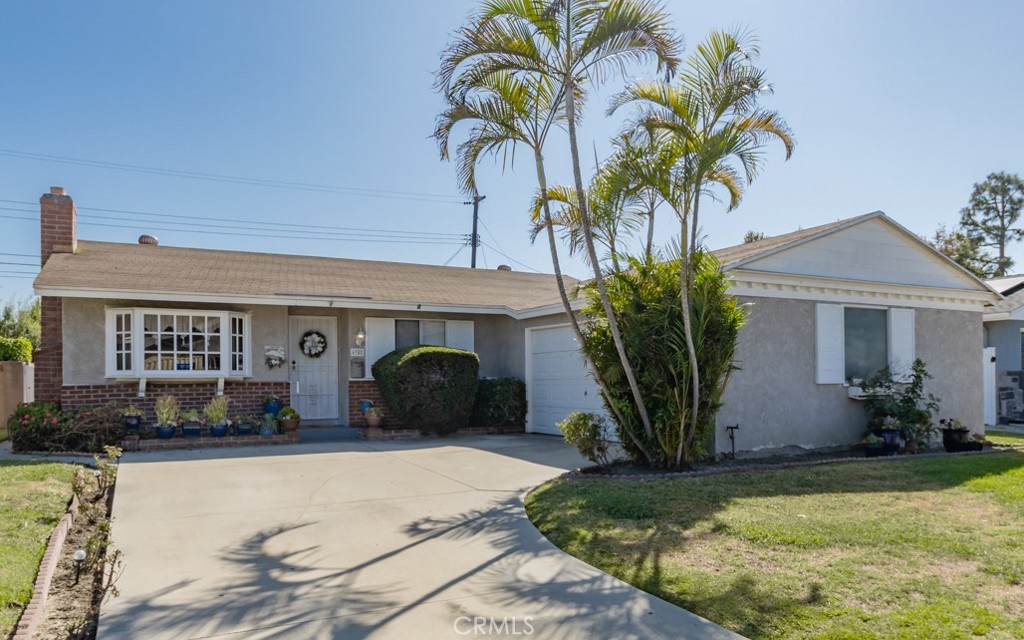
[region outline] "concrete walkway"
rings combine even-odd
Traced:
[[[118,584],[122,595],[102,607],[100,639],[143,638],[148,640],[198,638],[389,638],[410,639],[521,636],[540,638],[733,638],[739,637],[707,621],[627,585],[557,550],[530,524],[521,503],[521,493],[581,462],[573,450],[557,439],[541,436],[493,436],[403,443],[321,442],[275,447],[126,455],[119,474],[114,507],[113,541],[125,553],[125,570]]]

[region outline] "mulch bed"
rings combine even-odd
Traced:
[[[814,466],[838,462],[879,462],[949,456],[974,455],[983,455],[1024,447],[987,445],[983,451],[951,453],[940,450],[916,454],[906,454],[894,456],[866,457],[863,452],[843,451],[828,453],[816,453],[793,456],[728,460],[706,464],[689,470],[679,471],[661,470],[641,467],[627,463],[615,463],[606,468],[595,465],[572,470],[562,474],[560,478],[571,478],[637,480],[668,479],[686,477],[695,477],[737,473],[768,471]]]

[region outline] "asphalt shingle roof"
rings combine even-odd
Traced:
[[[554,276],[546,274],[375,261],[88,241],[79,241],[76,254],[56,253],[51,256],[35,281],[36,288],[67,289],[100,289],[118,292],[149,292],[191,294],[219,294],[244,297],[282,296],[282,304],[286,298],[298,296],[359,299],[365,301],[499,307],[521,310],[557,303],[559,298]],[[565,277],[569,291],[575,290],[577,280]]]

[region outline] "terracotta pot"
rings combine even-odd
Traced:
[[[300,421],[299,419],[281,419],[280,422],[282,432],[292,432],[297,431]]]
[[[381,427],[383,423],[383,416],[377,415],[365,415],[366,426],[373,428],[377,427]]]

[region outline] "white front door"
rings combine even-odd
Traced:
[[[570,413],[577,411],[595,413],[601,416],[605,413],[598,386],[591,377],[570,325],[554,327],[527,329],[527,354],[528,432],[562,435],[556,425]]]
[[[337,318],[330,316],[290,316],[289,322],[290,336],[288,352],[292,390],[292,404],[299,413],[303,421],[328,421],[337,420],[339,416],[339,390],[338,367],[339,360]],[[302,336],[310,331],[316,331],[325,336],[327,344],[325,352],[319,357],[306,356],[300,347]]]

